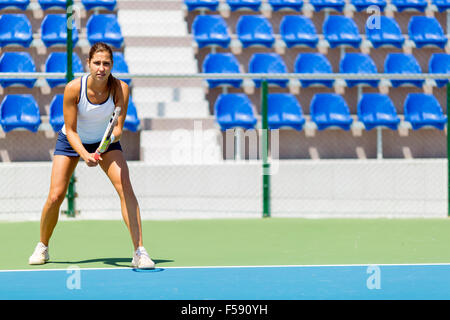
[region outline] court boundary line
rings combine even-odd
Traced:
[[[160,267],[156,266],[154,270],[161,269],[216,269],[223,268],[221,269],[246,268],[278,268],[285,267],[289,268],[296,267],[300,268],[319,267],[358,267],[381,266],[450,266],[450,263],[414,263],[392,264],[385,264],[369,263],[367,264],[343,264],[321,265],[259,265],[251,266],[253,265],[241,266],[174,266]],[[87,270],[120,270],[137,269],[132,267],[109,267],[103,268],[99,267],[93,268],[81,268],[75,264],[66,268],[48,269],[20,269],[0,270],[0,273],[13,272],[25,272],[29,271],[33,272],[46,271],[61,271],[74,270],[76,266],[80,271]],[[142,271],[152,271],[152,269],[147,270],[143,269]]]

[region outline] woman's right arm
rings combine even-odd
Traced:
[[[80,91],[80,83],[79,79],[75,79],[70,82],[66,85],[64,93],[63,106],[63,110],[65,126],[67,138],[70,144],[75,151],[81,156],[88,166],[95,166],[99,163],[94,157],[94,155],[90,153],[85,149],[79,136],[77,132],[77,114],[78,94]]]

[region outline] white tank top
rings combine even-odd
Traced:
[[[87,80],[90,75],[86,75],[81,78],[81,84],[77,116],[77,132],[82,142],[83,143],[90,144],[100,142],[108,125],[110,117],[115,107],[112,95],[110,95],[106,101],[100,104],[94,104],[89,101],[87,94]],[[66,134],[65,124],[62,128],[62,133]]]

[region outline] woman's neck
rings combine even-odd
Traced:
[[[107,89],[107,81],[96,81],[91,75],[89,78],[88,76],[88,80],[87,84],[88,88],[92,89],[95,93],[100,94],[106,91]]]

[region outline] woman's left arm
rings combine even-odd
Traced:
[[[129,98],[129,89],[128,85],[124,82],[118,79],[116,79],[114,98],[116,108],[117,107],[121,107],[121,112],[118,119],[117,123],[113,130],[114,139],[113,143],[119,141],[122,135],[125,119],[126,117]]]

